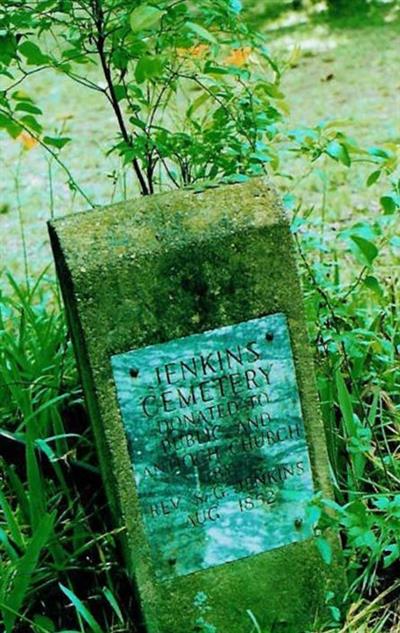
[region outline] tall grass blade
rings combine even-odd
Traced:
[[[4,494],[0,487],[0,506],[2,509],[6,523],[12,538],[19,548],[24,549],[24,541],[22,533],[17,520],[14,515],[13,511]]]
[[[3,615],[6,633],[11,633],[13,627],[17,617],[14,612],[19,612],[22,605],[28,588],[31,582],[31,578],[37,566],[41,552],[47,543],[52,532],[55,518],[55,514],[45,514],[38,525],[36,530],[23,555],[18,561],[15,567],[15,573],[12,586],[4,601],[6,606],[13,610],[14,613],[4,608]]]
[[[120,622],[123,624],[124,621],[121,610],[114,595],[108,587],[104,587],[103,589],[103,593],[109,603],[116,614]]]
[[[335,375],[339,406],[343,417],[344,425],[347,441],[347,448],[351,467],[351,471],[348,472],[349,484],[349,489],[355,492],[359,487],[364,473],[366,462],[366,456],[359,450],[351,452],[351,443],[357,441],[361,424],[354,413],[351,397],[340,370],[337,370]]]
[[[74,606],[77,612],[86,622],[94,633],[104,633],[102,629],[98,623],[93,616],[85,606],[81,600],[69,589],[60,583],[59,584],[60,588]]]

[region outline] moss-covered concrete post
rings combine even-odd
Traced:
[[[96,438],[103,479],[115,520],[126,528],[125,548],[127,565],[137,588],[144,623],[149,633],[245,633],[254,629],[249,614],[255,617],[262,631],[302,633],[322,614],[326,591],[338,591],[342,580],[335,547],[333,563],[327,567],[318,556],[306,507],[316,490],[329,497],[328,463],[304,321],[302,301],[289,226],[270,187],[261,178],[248,183],[195,193],[186,191],[156,195],[50,222],[51,240],[88,407]]]

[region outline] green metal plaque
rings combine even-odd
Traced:
[[[279,313],[156,345],[116,355],[111,358],[116,388],[145,526],[153,557],[155,572],[160,579],[183,575],[250,556],[308,538],[312,534],[306,518],[306,507],[313,494],[313,484],[286,317]]]

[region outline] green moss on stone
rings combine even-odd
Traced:
[[[275,195],[267,182],[257,179],[242,185],[231,185],[197,194],[185,191],[158,195],[68,217],[50,224],[50,234],[89,410],[97,441],[103,476],[116,521],[126,527],[125,552],[128,568],[137,585],[140,600],[149,633],[196,633],[201,610],[194,605],[199,592],[205,592],[210,607],[206,619],[217,628],[217,633],[245,633],[253,628],[245,610],[250,609],[257,618],[263,631],[274,625],[274,632],[303,633],[320,613],[327,588],[340,593],[342,579],[337,542],[334,564],[328,569],[321,560],[311,540],[164,582],[156,580],[144,531],[110,365],[110,355],[282,311],[287,315],[315,485],[326,496],[330,495],[327,457],[324,434],[319,415],[312,363],[307,341],[302,301],[289,226]]]

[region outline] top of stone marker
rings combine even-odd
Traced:
[[[68,244],[68,253],[79,259],[85,259],[85,254],[90,251],[92,265],[97,259],[99,264],[103,265],[120,250],[122,256],[127,250],[132,254],[143,254],[161,249],[165,244],[170,247],[215,234],[237,231],[241,228],[253,228],[282,223],[285,218],[276,194],[266,178],[255,178],[242,184],[233,184],[205,190],[198,193],[191,190],[180,190],[135,199],[114,205],[68,216],[50,222],[50,227],[54,227],[64,245]]]

